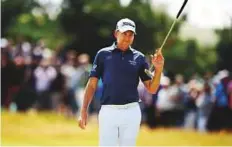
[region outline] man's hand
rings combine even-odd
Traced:
[[[162,72],[163,70],[164,62],[164,58],[160,49],[157,49],[155,54],[153,55],[151,55],[152,61],[153,66],[154,65],[156,73],[157,72]]]
[[[85,128],[87,124],[88,115],[87,110],[83,110],[82,109],[81,114],[78,120],[79,126],[81,129],[85,129]]]
[[[93,97],[97,87],[98,82],[98,78],[94,77],[91,77],[88,81],[84,94],[84,98],[80,113],[80,116],[78,120],[79,127],[82,129],[86,129],[85,128],[87,124],[88,114],[88,108],[91,101]]]

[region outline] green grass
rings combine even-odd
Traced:
[[[20,113],[12,113],[2,112],[1,115],[2,119],[1,128],[1,145],[32,145],[40,146],[47,145],[60,145],[64,146],[75,145],[75,146],[82,145],[94,146],[98,145],[98,130],[96,118],[91,118],[86,130],[82,130],[78,128],[77,122],[75,119],[67,118],[63,116],[59,116],[55,114],[49,113],[40,113],[36,115]],[[148,146],[156,146],[164,145],[166,146],[173,145],[177,146],[182,145],[193,145],[197,146],[202,145],[207,145],[211,146],[215,145],[219,146],[232,145],[232,134],[220,133],[207,133],[203,134],[192,131],[187,131],[176,129],[163,129],[161,128],[153,130],[148,129],[146,126],[142,126],[140,132],[137,142],[137,145]]]

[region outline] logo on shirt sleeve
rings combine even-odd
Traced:
[[[97,65],[95,63],[92,68],[92,71],[96,71]]]
[[[112,59],[112,56],[108,56],[107,55],[106,60],[108,60]]]
[[[131,65],[136,66],[136,61],[130,60],[129,61],[129,62]]]

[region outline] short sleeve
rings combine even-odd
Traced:
[[[148,63],[145,61],[145,57],[142,57],[141,62],[141,64],[139,72],[139,76],[143,82],[144,81],[151,80],[151,77],[145,73],[145,69],[146,69],[150,68],[148,67]]]
[[[97,77],[99,80],[102,76],[102,72],[103,66],[101,59],[101,52],[98,52],[95,57],[92,68],[90,72],[90,77]]]

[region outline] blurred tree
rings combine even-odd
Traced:
[[[161,37],[163,40],[170,27],[173,20],[164,13],[154,12],[153,11],[149,0],[134,0],[126,7],[122,7],[119,0],[112,1],[104,0],[96,0],[92,1],[88,0],[66,0],[63,4],[63,8],[59,18],[60,23],[67,34],[73,36],[66,49],[75,49],[79,52],[87,52],[93,58],[98,50],[104,46],[111,45],[114,40],[113,33],[116,24],[119,19],[126,17],[130,18],[136,22],[137,26],[137,33],[133,47],[137,48],[145,53],[154,53],[154,48],[158,48],[161,44]],[[172,35],[171,35],[173,39],[176,39],[176,33],[181,23],[177,23]]]
[[[23,13],[27,13],[31,12],[31,10],[35,7],[39,6],[37,2],[34,0],[1,0],[1,24],[2,36],[7,36],[7,33],[10,26],[16,23],[17,19],[17,17]]]
[[[217,63],[217,70],[221,70],[226,69],[232,72],[232,24],[230,28],[225,28],[221,30],[218,30],[216,31],[220,38],[220,39],[217,45],[216,46],[218,58]]]
[[[174,73],[179,73],[184,74],[187,78],[191,77],[194,73],[198,73],[202,75],[207,71],[215,71],[215,66],[217,57],[216,56],[216,52],[215,48],[208,47],[202,48],[199,47],[196,41],[197,40],[188,40],[186,41],[178,40],[173,43],[171,47],[167,49],[164,49],[163,52],[165,55],[165,70],[170,71]]]
[[[36,41],[42,38],[44,39],[49,48],[54,48],[60,45],[65,43],[65,42],[68,38],[68,36],[64,34],[60,25],[58,21],[49,19],[48,14],[45,10],[45,8],[35,0],[2,0],[2,36],[11,38],[16,39],[21,38],[25,38],[28,40],[32,41]]]
[[[52,49],[53,49],[60,45],[64,44],[69,37],[65,34],[63,32],[57,20],[51,20],[49,19],[47,14],[35,15],[34,15],[30,13],[24,13],[20,15],[19,15],[15,24],[10,27],[9,26],[8,35],[12,38],[16,38],[20,36],[22,36],[33,42],[35,42],[39,40],[39,39],[43,39],[48,47]]]

